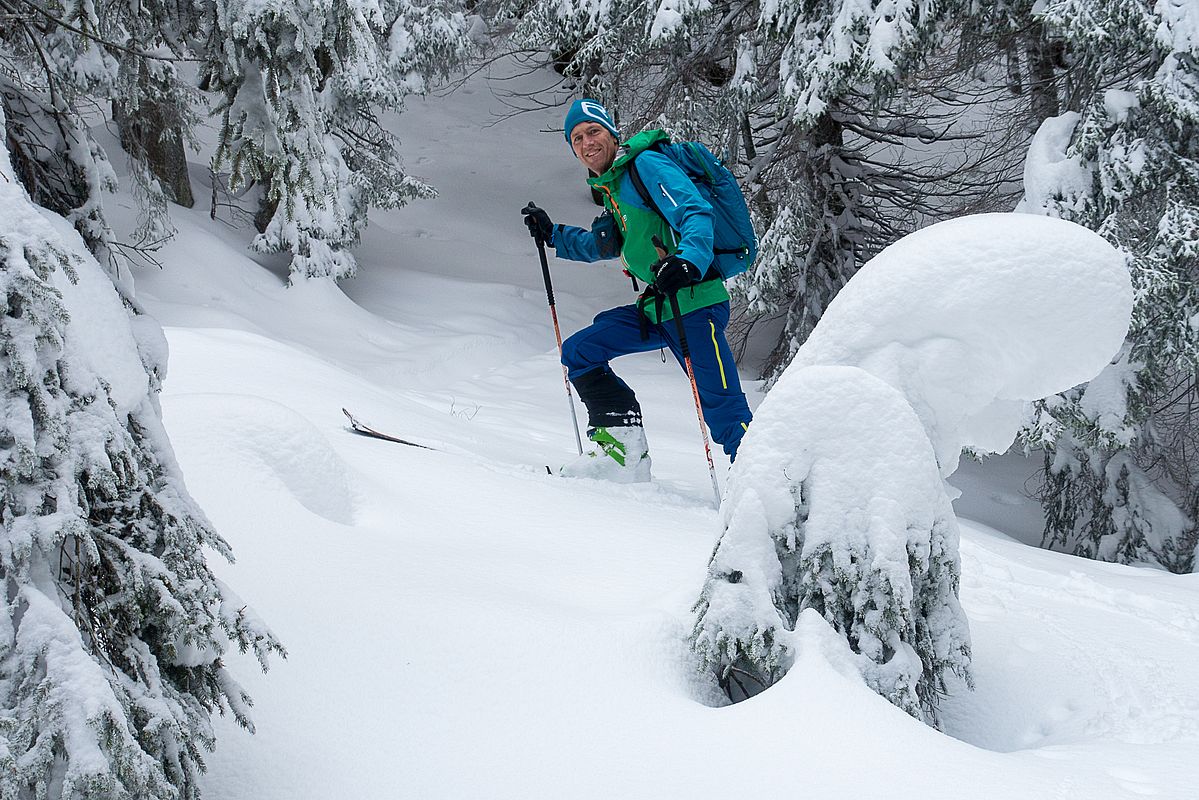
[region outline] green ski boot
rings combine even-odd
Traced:
[[[560,472],[563,476],[592,478],[622,483],[648,482],[651,478],[651,464],[644,429],[640,426],[595,427],[588,431],[588,438],[597,445],[595,450],[585,453],[563,467]]]

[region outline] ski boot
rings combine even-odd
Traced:
[[[619,483],[638,483],[651,481],[651,462],[644,430],[641,426],[613,426],[588,429],[588,438],[596,444],[596,449],[578,457],[561,468],[560,474],[567,477],[582,477],[606,480]]]

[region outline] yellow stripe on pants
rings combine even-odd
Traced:
[[[722,382],[722,388],[728,389],[727,380],[716,337],[716,331],[714,323],[710,321],[712,343],[714,348]]]

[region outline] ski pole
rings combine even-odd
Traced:
[[[678,302],[677,292],[670,295],[671,306],[675,321],[685,368],[691,386],[710,476],[715,497],[716,507],[719,508],[721,501],[721,495],[716,475],[706,424],[703,413],[686,335]]]
[[[677,292],[670,294],[670,301],[683,356],[684,366],[691,386],[705,452],[717,508],[719,508],[721,501],[721,495],[715,471],[706,422],[704,418],[687,339],[677,298]],[[661,259],[668,253],[661,239],[655,235],[651,240]]]
[[[559,354],[561,360],[563,346],[557,315],[550,274],[544,244],[540,237],[534,236],[538,251],[545,287]],[[579,432],[579,427],[571,389],[567,367],[563,363],[562,370],[573,425],[572,427],[579,455],[583,455],[583,449]],[[531,201],[526,208],[526,211],[534,206]]]

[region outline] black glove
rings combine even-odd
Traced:
[[[524,221],[531,234],[538,242],[552,245],[554,234],[554,226],[546,212],[531,202],[520,211],[524,217]]]
[[[702,274],[697,266],[686,260],[675,255],[670,255],[663,258],[652,267],[656,275],[654,285],[659,292],[666,295],[672,295],[684,288],[700,282],[702,278]]]

